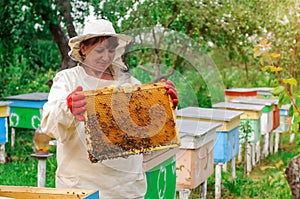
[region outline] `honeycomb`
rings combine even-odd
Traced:
[[[107,88],[95,90],[83,91],[86,97],[87,105],[87,110],[85,116],[85,129],[87,140],[89,158],[92,163],[96,162],[119,157],[126,157],[133,154],[138,154],[161,149],[177,147],[180,143],[172,101],[165,88],[165,83],[159,83],[138,85],[132,86],[124,86]]]

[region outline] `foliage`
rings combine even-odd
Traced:
[[[55,71],[50,68],[48,69],[41,67],[42,68],[35,67],[37,68],[32,69],[25,58],[23,56],[19,57],[15,57],[9,65],[9,66],[4,68],[0,68],[1,73],[1,86],[3,90],[0,95],[0,100],[8,96],[34,92],[49,92],[49,87],[47,84],[48,81],[54,77]]]
[[[284,78],[285,74],[281,74],[284,72],[284,68],[280,66],[279,57],[280,59],[280,54],[271,51],[272,47],[272,43],[266,40],[262,40],[259,45],[254,47],[254,57],[259,57],[260,64],[262,65],[262,70],[266,72],[274,73],[276,78],[278,82],[277,87],[273,90],[271,92],[274,96],[278,96],[279,100],[279,108],[283,104],[293,104],[293,109],[292,111],[293,115],[293,119],[292,123],[291,130],[294,133],[299,130],[300,118],[299,119],[300,111],[299,109],[300,105],[296,104],[296,100],[300,97],[296,92],[293,92],[293,87],[296,87],[298,85],[297,81],[293,76],[289,76]]]

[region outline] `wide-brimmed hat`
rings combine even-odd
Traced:
[[[85,40],[96,37],[103,36],[112,36],[118,38],[118,42],[119,44],[116,49],[116,53],[114,61],[114,63],[118,66],[123,69],[127,69],[127,67],[122,61],[121,56],[124,54],[126,46],[131,43],[132,39],[132,37],[125,35],[121,34],[117,34],[111,22],[103,19],[100,19],[96,20],[91,20],[87,21],[84,27],[83,34],[74,37],[69,40],[69,45],[71,49],[69,52],[69,56],[76,61],[82,62],[83,58],[79,52],[80,52],[80,43]]]

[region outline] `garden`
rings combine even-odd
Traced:
[[[143,1],[129,0],[113,0],[95,1],[85,0],[51,1],[45,0],[37,1],[24,0],[18,1],[1,2],[0,11],[1,22],[0,29],[1,34],[0,53],[0,102],[10,101],[12,96],[34,93],[48,94],[55,76],[57,72],[73,68],[77,63],[69,57],[69,38],[82,34],[84,22],[89,19],[106,19],[112,22],[117,33],[129,35],[134,39],[122,58],[130,67],[130,73],[144,84],[157,82],[162,79],[168,79],[174,82],[178,93],[179,103],[175,112],[179,120],[189,118],[184,111],[192,107],[205,112],[204,117],[198,115],[201,125],[208,121],[205,114],[209,115],[211,121],[215,121],[214,117],[227,111],[223,118],[215,120],[222,123],[231,114],[238,114],[213,130],[215,134],[208,139],[219,138],[220,128],[229,133],[227,146],[233,148],[229,157],[216,161],[220,153],[213,151],[198,151],[212,155],[212,164],[203,167],[209,170],[204,178],[194,184],[198,186],[185,185],[172,189],[177,198],[293,198],[288,181],[299,176],[291,170],[288,176],[286,169],[293,158],[298,157],[300,149],[299,134],[300,113],[299,72],[299,31],[298,24],[300,17],[298,1],[286,0],[274,2],[270,0],[240,1],[208,1],[204,0],[192,1],[170,0]],[[1,115],[0,105],[0,119],[8,123],[0,128],[6,128],[4,141],[0,144],[3,155],[0,166],[0,185],[38,187],[38,159],[33,157],[35,150],[34,135],[41,118],[36,118],[29,128],[26,123],[20,125],[13,114]],[[45,187],[55,188],[55,173],[57,168],[56,155],[56,140],[52,137],[49,154],[54,155],[46,159],[46,168]],[[221,144],[208,142],[200,143],[201,147],[212,147],[216,150]],[[277,124],[276,128],[264,121],[270,121],[271,108],[273,112],[273,125]],[[250,136],[257,131],[267,131],[255,138]],[[251,101],[240,99],[246,92]],[[145,198],[154,198],[149,189]],[[173,162],[178,175],[181,168]],[[282,111],[287,111],[287,115],[280,119]],[[278,133],[280,124],[286,128]],[[258,97],[260,90],[265,92]],[[178,129],[183,132],[184,125]],[[210,115],[210,110],[217,110]],[[201,160],[198,165],[203,166]],[[39,102],[33,105],[40,106]]]

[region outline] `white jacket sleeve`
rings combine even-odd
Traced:
[[[74,90],[72,85],[72,81],[68,80],[64,73],[58,73],[53,80],[53,84],[50,91],[48,98],[48,102],[46,102],[43,108],[43,116],[41,124],[42,131],[46,133],[50,136],[56,138],[59,142],[63,143],[70,138],[74,134],[77,123],[79,123],[72,114],[67,106],[67,102],[66,97]]]

